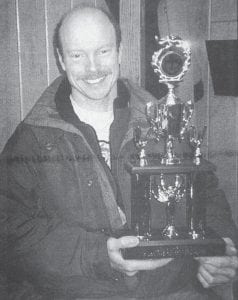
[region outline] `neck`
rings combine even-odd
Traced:
[[[81,94],[78,93],[78,91],[72,88],[72,92],[71,95],[74,100],[77,104],[77,105],[83,109],[90,111],[94,111],[103,112],[112,111],[113,109],[113,104],[114,100],[117,96],[117,88],[115,87],[105,98],[99,99],[90,99]]]

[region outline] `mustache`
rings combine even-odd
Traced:
[[[85,74],[77,76],[77,80],[94,80],[98,78],[106,76],[112,74],[112,71],[108,70],[98,70],[100,71],[92,72],[88,72]]]

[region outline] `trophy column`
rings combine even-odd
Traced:
[[[131,183],[132,187],[131,194],[131,212],[132,210],[131,218],[132,230],[136,235],[138,237],[142,240],[148,240],[151,236],[151,207],[150,200],[151,202],[150,183],[150,176],[145,175],[141,174],[133,174],[131,178]]]

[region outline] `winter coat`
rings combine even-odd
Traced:
[[[70,86],[66,78],[60,76],[44,92],[35,106],[8,141],[1,156],[1,250],[1,260],[2,270],[7,274],[9,291],[16,295],[21,286],[25,286],[34,296],[27,298],[27,291],[23,299],[52,299],[103,298],[119,295],[126,297],[149,297],[172,293],[189,288],[196,283],[196,293],[205,293],[196,281],[197,263],[190,258],[176,259],[167,265],[157,270],[139,273],[136,286],[131,287],[126,277],[111,268],[107,253],[106,242],[109,236],[117,236],[124,228],[118,209],[118,205],[126,213],[127,224],[130,228],[130,176],[125,167],[125,162],[136,151],[132,142],[133,128],[138,125],[143,127],[147,126],[144,114],[145,102],[155,101],[149,93],[126,80],[118,80],[118,97],[114,102],[114,121],[110,129],[111,171],[102,157],[94,129],[78,119],[74,112],[69,98]],[[206,178],[198,177],[198,181],[201,186],[201,197],[206,198],[208,224],[222,236],[229,236],[235,240],[235,228],[232,222],[229,207],[222,192],[217,189],[217,181],[213,174],[208,174]],[[158,148],[162,151],[163,145]]]

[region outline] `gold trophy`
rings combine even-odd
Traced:
[[[202,256],[210,256],[223,255],[225,251],[225,243],[217,234],[206,226],[206,204],[199,196],[199,188],[196,181],[197,174],[205,174],[211,171],[215,171],[215,166],[211,163],[202,158],[201,145],[205,135],[206,127],[202,132],[198,132],[195,127],[189,124],[193,113],[193,106],[191,102],[183,103],[175,96],[174,89],[183,78],[189,67],[191,59],[191,52],[188,43],[175,36],[170,36],[160,40],[156,39],[161,48],[159,51],[155,52],[152,58],[152,65],[156,73],[160,75],[159,81],[165,83],[168,87],[168,93],[165,104],[147,103],[145,113],[149,126],[147,131],[143,136],[140,127],[134,128],[134,142],[138,152],[137,159],[133,158],[126,163],[126,167],[131,176],[131,233],[135,235],[141,240],[137,247],[124,250],[124,258],[129,259],[153,259],[167,257]],[[158,153],[147,158],[146,149],[147,142],[152,139],[157,142],[163,139],[165,146],[165,151],[159,159]],[[175,141],[180,142],[186,139],[192,149],[192,158],[178,157],[175,152]],[[154,212],[159,208],[162,226],[157,228],[154,221],[158,217]],[[179,224],[181,219],[176,216],[182,214],[183,225]]]
[[[185,103],[181,103],[180,99],[175,96],[174,89],[183,78],[185,74],[188,70],[191,62],[191,50],[188,43],[177,37],[173,36],[169,36],[160,40],[156,36],[156,41],[161,46],[160,50],[155,52],[152,57],[152,64],[155,73],[159,75],[159,82],[167,84],[168,92],[165,104],[155,105],[157,104],[148,103],[146,109],[146,115],[150,124],[156,120],[158,129],[159,136],[156,139],[163,138],[165,141],[165,153],[162,159],[162,163],[167,165],[180,163],[180,160],[174,152],[174,143],[176,139],[180,140],[183,139],[192,116],[194,107],[191,101]]]

